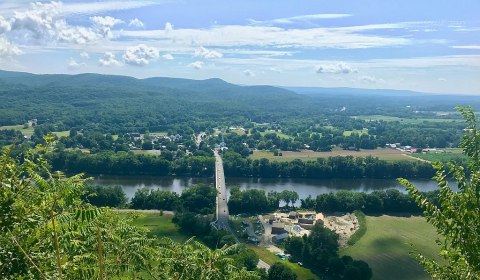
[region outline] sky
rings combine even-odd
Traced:
[[[197,79],[220,78],[233,83],[250,85],[261,84],[284,86],[378,88],[410,90],[441,93],[480,95],[480,0],[443,0],[429,1],[407,0],[345,0],[341,1],[321,0],[222,0],[94,1],[75,0],[62,2],[46,1],[0,0],[0,69],[36,73],[98,73],[133,76],[138,78],[151,77],[173,77]]]

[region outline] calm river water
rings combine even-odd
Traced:
[[[227,177],[226,180],[227,189],[237,185],[244,189],[253,188],[262,189],[267,192],[273,190],[279,192],[286,190],[293,190],[297,192],[300,198],[304,198],[311,194],[314,197],[319,194],[346,190],[362,192],[371,192],[377,190],[395,188],[405,193],[405,189],[396,180],[386,179],[289,179],[267,178],[231,178]],[[155,189],[159,188],[163,190],[172,191],[179,193],[184,189],[194,184],[203,183],[214,184],[214,178],[182,177],[166,177],[144,176],[110,176],[102,175],[95,177],[94,184],[107,186],[114,185],[118,185],[122,187],[128,198],[132,197],[138,189],[145,187]],[[431,180],[410,180],[414,185],[422,191],[429,191],[437,189],[436,181]]]

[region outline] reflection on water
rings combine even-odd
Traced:
[[[346,190],[362,192],[371,192],[377,190],[395,188],[405,193],[405,189],[396,180],[388,179],[290,179],[268,178],[226,178],[227,189],[233,186],[239,186],[243,189],[253,188],[262,189],[267,192],[273,190],[279,192],[285,190],[293,190],[297,192],[300,198],[304,198],[311,194],[314,197],[319,194]],[[131,176],[97,176],[93,183],[99,185],[121,185],[128,198],[132,198],[137,190],[144,187],[149,188],[158,188],[179,193],[184,189],[194,184],[202,183],[213,184],[214,182],[213,178],[183,177],[179,177]],[[429,191],[437,189],[436,181],[431,180],[410,180],[414,185],[422,191]]]

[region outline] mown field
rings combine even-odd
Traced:
[[[437,234],[433,226],[427,223],[423,217],[397,217],[384,215],[379,217],[367,216],[367,233],[354,245],[342,250],[341,253],[347,255],[366,261],[372,267],[374,275],[374,280],[424,280],[431,279],[423,270],[423,269],[409,253],[413,250],[409,244],[414,244],[418,250],[427,256],[431,257],[435,257],[439,251],[439,248],[435,241]]]
[[[277,256],[273,253],[266,249],[266,248],[249,244],[247,247],[255,251],[259,257],[261,259],[267,263],[267,264],[272,265],[276,262],[279,262],[285,265],[294,271],[297,276],[297,280],[309,280],[311,279],[316,280],[320,280],[320,278],[308,269],[300,266],[287,260],[282,260]]]
[[[163,215],[156,213],[141,213],[133,222],[134,225],[144,227],[150,230],[150,234],[159,237],[167,237],[179,242],[183,242],[187,240],[188,236],[181,234],[177,225],[172,222],[173,215],[164,213]],[[122,213],[122,215],[128,215],[126,214]]]
[[[292,139],[293,137],[283,133],[279,131],[269,130],[265,130],[264,132],[260,132],[261,135],[263,136],[267,134],[272,133],[276,134],[279,138],[288,139]]]
[[[445,149],[444,152],[433,153],[421,154],[412,154],[412,156],[429,161],[440,161],[444,162],[449,161],[464,161],[468,159],[468,157],[464,154],[463,154],[461,149]]]
[[[418,124],[426,122],[444,123],[457,122],[463,122],[463,119],[457,118],[459,119],[449,118],[401,118],[392,116],[376,115],[361,115],[357,116],[354,116],[354,118],[360,119],[368,121],[385,121],[389,122],[398,121],[401,123],[410,124]]]
[[[296,159],[298,159],[306,161],[311,160],[315,160],[318,158],[325,158],[337,156],[346,156],[363,157],[370,156],[377,157],[382,160],[391,161],[414,161],[417,159],[410,157],[404,155],[406,154],[397,150],[382,148],[372,150],[348,151],[350,150],[333,150],[329,152],[316,152],[308,150],[303,150],[299,152],[286,151],[282,151],[282,156],[274,156],[273,152],[262,150],[257,150],[253,151],[253,154],[249,156],[252,159],[257,159],[266,158],[270,160],[281,161],[290,161]]]
[[[0,130],[17,130],[21,132],[24,135],[29,137],[30,136],[34,133],[34,127],[23,128],[25,127],[22,125],[13,125],[11,126],[0,126]]]

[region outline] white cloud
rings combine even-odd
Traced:
[[[47,3],[33,2],[30,9],[22,12],[15,12],[14,16],[10,19],[12,31],[21,32],[19,37],[27,42],[33,40],[43,42],[60,41],[81,44],[87,43],[99,39],[99,34],[90,28],[79,26],[71,26],[61,17],[62,7],[62,2],[53,2]]]
[[[141,28],[145,27],[144,26],[144,23],[137,18],[130,20],[129,25],[130,26]]]
[[[447,80],[444,78],[438,78],[437,80],[441,82],[445,82]]]
[[[95,26],[98,32],[105,38],[113,38],[112,28],[116,25],[123,23],[125,22],[121,20],[114,18],[110,16],[100,17],[102,16],[93,16],[95,17],[90,17],[90,19]]]
[[[155,1],[108,1],[85,3],[67,3],[63,4],[64,8],[63,9],[64,14],[68,15],[71,14],[97,14],[104,13],[110,11],[125,10],[138,8],[148,6],[157,5],[163,1]]]
[[[320,74],[326,73],[331,74],[344,74],[357,73],[358,71],[357,69],[345,63],[341,62],[342,63],[332,64],[326,64],[317,66],[317,68],[316,72]]]
[[[202,46],[201,47],[195,50],[195,54],[194,55],[198,57],[198,56],[203,57],[208,59],[219,58],[223,57],[223,54],[215,50],[210,50]]]
[[[173,31],[174,26],[173,25],[172,23],[168,22],[167,23],[166,21],[164,30],[166,34],[171,33],[169,32]]]
[[[112,27],[119,24],[124,23],[124,21],[119,19],[114,18],[110,16],[100,17],[102,16],[93,16],[95,17],[90,17],[90,20],[95,24],[102,27]]]
[[[88,53],[86,52],[81,52],[80,55],[80,57],[87,59],[91,58],[90,57]]]
[[[245,71],[244,69],[243,74],[248,77],[252,77],[255,76],[254,72],[253,72],[249,69],[246,70]]]
[[[203,67],[204,63],[205,62],[200,61],[196,61],[194,62],[189,64],[188,66],[193,68],[199,70]]]
[[[163,57],[162,58],[166,59],[167,60],[173,60],[174,59],[173,55],[169,54],[165,54],[161,56]]]
[[[0,58],[5,57],[9,57],[16,56],[22,54],[22,51],[16,46],[10,42],[6,39],[2,37],[0,37]]]
[[[252,24],[256,25],[273,24],[291,24],[299,22],[305,22],[317,20],[328,19],[335,19],[348,17],[352,16],[349,14],[311,14],[307,15],[304,15],[289,17],[273,19],[271,20],[259,21],[252,19],[247,20]]]
[[[409,45],[415,43],[414,39],[405,37],[365,34],[364,31],[379,29],[397,28],[401,28],[402,24],[391,24],[390,26],[382,25],[377,25],[348,27],[325,28],[321,27],[315,28],[297,29],[293,28],[287,29],[278,27],[260,26],[224,25],[216,25],[210,28],[200,29],[176,29],[170,35],[168,30],[125,30],[120,32],[119,35],[125,38],[136,38],[144,40],[148,39],[153,40],[168,36],[178,45],[183,46],[191,46],[193,41],[196,45],[223,47],[236,47],[247,46],[250,48],[255,47],[296,48],[300,47],[307,48],[326,48],[349,49],[372,48]]]
[[[68,62],[68,69],[71,70],[76,70],[86,65],[85,63],[79,63],[72,58],[70,58]]]
[[[5,18],[1,16],[0,17],[0,34],[7,32],[11,30],[11,25],[9,21],[5,20]]]
[[[480,50],[480,45],[464,45],[462,46],[452,46],[452,48],[461,49],[469,49]]]
[[[139,44],[139,45],[127,48],[124,55],[123,56],[123,60],[128,64],[141,66],[142,65],[146,65],[150,63],[150,61],[153,61],[159,58],[159,51],[157,48],[153,47],[149,47],[143,44]]]
[[[111,52],[106,52],[103,57],[99,59],[99,65],[102,66],[108,67],[111,66],[121,66],[121,62],[117,61],[115,55]]]

